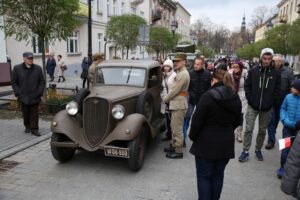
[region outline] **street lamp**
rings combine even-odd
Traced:
[[[195,46],[197,40],[197,36],[195,31],[194,31],[190,33],[191,38]]]
[[[273,28],[273,24],[271,20],[267,23],[267,29],[270,30]]]
[[[171,28],[173,34],[173,38],[174,37],[176,29],[178,28],[178,22],[174,20],[173,22],[172,20],[171,27]]]
[[[91,64],[92,60],[92,20],[91,16],[92,8],[91,1],[93,0],[88,0],[88,59]]]

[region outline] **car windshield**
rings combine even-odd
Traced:
[[[144,87],[146,71],[145,69],[130,67],[106,67],[104,68],[98,68],[96,73],[96,84],[113,85],[126,85],[131,86]]]

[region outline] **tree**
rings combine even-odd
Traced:
[[[113,41],[118,45],[126,48],[126,58],[128,59],[129,50],[134,48],[138,45],[139,27],[143,25],[146,25],[146,21],[142,17],[136,16],[138,15],[126,14],[128,15],[116,16],[112,16],[110,20],[107,25],[106,32],[106,36]]]
[[[270,13],[271,12],[270,8],[269,8],[265,6],[262,6],[255,8],[253,13],[251,17],[250,26],[252,27],[253,31],[254,31],[264,23],[270,16],[269,12]]]
[[[5,16],[5,22],[4,26],[0,28],[4,29],[5,33],[7,37],[14,36],[18,41],[25,40],[29,42],[33,37],[38,36],[39,41],[41,42],[42,54],[42,62],[44,75],[46,79],[45,54],[45,42],[56,39],[61,40],[66,40],[67,38],[79,24],[79,20],[75,13],[79,10],[79,0],[7,0],[2,0],[0,3],[0,15]]]
[[[205,56],[207,58],[212,58],[215,54],[214,50],[210,48],[202,46],[199,46],[197,49],[199,50],[201,55]]]
[[[288,42],[289,32],[291,28],[291,25],[287,24],[283,24],[279,26],[277,26],[273,28],[265,34],[265,39],[267,42],[267,46],[271,48],[277,53],[279,53],[285,55],[285,56],[291,53],[291,49],[289,46]]]
[[[175,47],[180,38],[181,37],[177,34],[173,35],[167,28],[163,27],[152,27],[150,30],[150,45],[147,49],[148,52],[150,53],[154,52],[156,53],[156,57],[159,58],[159,54],[160,56],[162,53],[164,58],[164,54],[169,51],[172,51]]]
[[[294,21],[288,32],[288,41],[287,41],[289,45],[291,52],[292,55],[296,55],[300,54],[300,39],[299,35],[300,31],[300,19],[296,19],[298,20]]]

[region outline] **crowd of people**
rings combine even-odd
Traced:
[[[184,53],[177,53],[173,60],[166,59],[162,66],[163,76],[162,89],[162,112],[166,118],[168,130],[163,140],[171,140],[170,146],[164,149],[167,158],[178,159],[183,158],[182,148],[186,147],[187,134],[192,142],[190,151],[195,157],[198,193],[199,199],[204,200],[219,199],[222,191],[225,168],[230,159],[234,159],[234,140],[243,144],[243,150],[238,159],[242,163],[249,160],[252,139],[256,118],[258,118],[258,133],[256,137],[255,156],[260,162],[264,160],[262,149],[268,131],[268,139],[264,149],[269,150],[273,148],[276,142],[276,133],[279,121],[283,123],[282,138],[294,138],[300,128],[300,80],[296,80],[292,70],[286,66],[283,56],[274,53],[272,49],[266,48],[261,51],[260,61],[256,65],[245,63],[239,60],[231,61],[225,58],[212,65],[208,65],[203,56],[197,57],[194,62],[194,68],[188,72],[186,68],[186,58]],[[290,154],[288,148],[282,150],[281,159],[277,173],[278,178],[283,178],[282,185],[282,191],[297,196],[297,186],[300,176],[300,136],[298,136]]]
[[[224,179],[224,172],[229,160],[235,158],[235,140],[243,145],[243,150],[238,159],[241,163],[249,161],[252,138],[256,120],[258,117],[258,133],[256,137],[255,156],[260,162],[264,160],[262,151],[267,131],[269,136],[265,148],[269,150],[273,148],[276,142],[276,133],[279,121],[283,123],[282,138],[292,138],[295,142],[291,149],[287,148],[282,150],[281,158],[277,172],[277,177],[283,180],[281,188],[285,193],[300,197],[300,191],[297,191],[300,174],[300,135],[296,135],[300,128],[300,79],[295,79],[292,70],[286,66],[283,56],[274,53],[272,49],[266,48],[261,51],[260,62],[255,66],[247,68],[241,60],[230,61],[224,58],[212,66],[207,64],[204,56],[195,57],[194,68],[188,71],[186,67],[187,58],[184,53],[177,53],[174,58],[165,60],[162,66],[163,75],[161,97],[161,113],[165,116],[167,124],[167,132],[163,140],[170,141],[170,145],[164,149],[167,158],[174,159],[183,159],[183,149],[187,144],[187,136],[192,142],[190,153],[195,156],[198,196],[198,200],[216,200],[220,198]],[[23,56],[24,63],[14,66],[12,76],[12,87],[22,106],[23,119],[26,133],[30,132],[34,135],[39,136],[38,127],[38,107],[45,88],[45,80],[40,66],[33,63],[33,53],[24,51]],[[96,66],[104,60],[104,53],[95,53],[90,62],[86,56],[82,62],[82,76],[84,89],[86,82],[88,88],[92,91]],[[47,70],[52,82],[54,78],[55,67],[59,69],[58,76],[58,82],[65,81],[64,72],[66,66],[60,54],[55,62],[54,55],[50,55],[47,61]]]

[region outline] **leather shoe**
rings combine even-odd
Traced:
[[[37,131],[39,130],[31,130],[31,133],[34,135],[39,137],[40,136],[42,135]]]
[[[273,143],[269,143],[265,145],[265,149],[269,150],[273,148],[274,148],[274,144]]]
[[[30,133],[31,131],[31,129],[27,128],[26,128],[24,132],[26,133]]]
[[[175,148],[170,144],[171,145],[167,148],[164,148],[164,152],[167,153],[171,153],[175,152]]]
[[[186,142],[183,143],[183,148],[186,148]]]
[[[167,158],[174,159],[182,159],[183,157],[183,153],[177,153],[174,151],[175,152],[167,153],[166,156]]]

